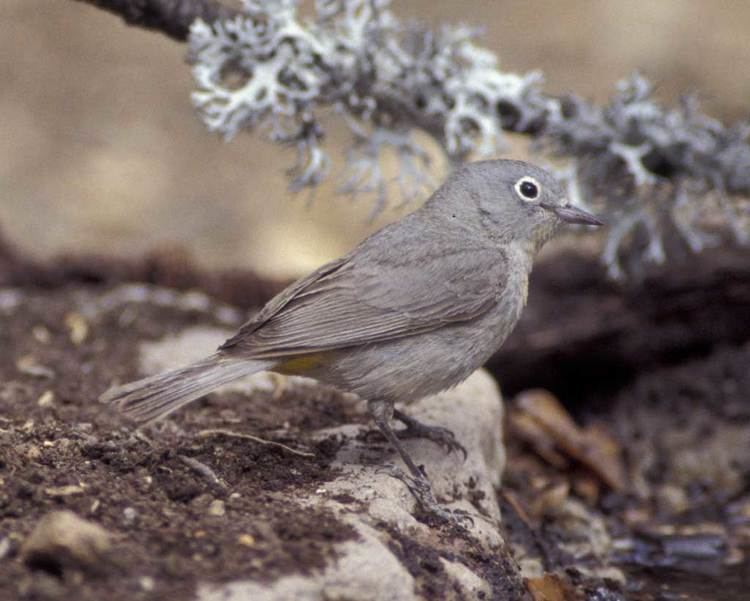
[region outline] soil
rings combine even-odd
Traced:
[[[302,514],[270,501],[287,488],[315,490],[335,474],[328,465],[336,450],[336,441],[310,442],[309,431],[361,418],[339,394],[318,387],[303,395],[291,389],[271,399],[272,393],[257,392],[251,402],[233,403],[230,395],[209,399],[170,421],[170,425],[145,431],[147,438],[134,435],[133,429],[95,401],[112,381],[136,377],[136,341],[161,337],[192,324],[212,322],[207,312],[182,312],[141,302],[132,314],[123,307],[89,323],[86,339],[77,345],[71,340],[70,313],[88,294],[79,284],[52,290],[23,291],[23,311],[0,311],[0,478],[0,540],[7,537],[11,547],[0,567],[0,598],[131,599],[188,598],[197,580],[222,582],[243,577],[270,579],[289,572],[304,573],[324,566],[333,552],[333,544],[356,536],[352,530],[325,512],[311,509]],[[116,536],[112,561],[99,566],[86,578],[74,570],[63,570],[53,562],[30,570],[19,560],[19,546],[44,514],[56,509],[67,509],[94,520]],[[234,423],[232,430],[315,451],[313,458],[301,457],[273,447],[224,436],[201,438],[195,433],[208,428],[226,428],[227,421]],[[194,459],[213,470],[216,480],[199,473],[187,463]],[[226,516],[212,516],[208,509],[215,500],[224,502]]]

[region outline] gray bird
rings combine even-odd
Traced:
[[[283,290],[212,355],[189,366],[110,389],[101,398],[142,423],[157,420],[231,381],[263,370],[311,377],[366,400],[375,425],[399,453],[412,477],[400,474],[425,509],[441,515],[426,475],[418,468],[401,443],[399,437],[425,437],[450,448],[461,448],[448,430],[425,425],[394,408],[394,403],[414,401],[458,384],[489,359],[509,335],[526,304],[529,276],[535,255],[562,223],[603,225],[595,216],[570,205],[554,176],[539,167],[521,161],[495,160],[471,163],[455,170],[421,208],[370,236],[348,254],[325,265]],[[392,417],[402,422],[406,428],[394,431],[391,426]]]

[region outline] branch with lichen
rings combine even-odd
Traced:
[[[611,225],[602,255],[612,277],[620,277],[648,262],[663,262],[675,240],[695,252],[730,239],[743,245],[750,241],[750,217],[747,200],[750,193],[750,121],[729,127],[701,113],[694,98],[685,98],[677,108],[665,108],[655,101],[651,84],[638,74],[620,82],[606,106],[597,106],[574,95],[559,97],[544,93],[541,73],[520,74],[501,71],[495,54],[477,44],[477,31],[463,26],[444,26],[436,30],[401,22],[390,9],[389,0],[316,0],[311,18],[300,17],[296,0],[243,0],[243,11],[224,16],[199,11],[217,5],[210,0],[131,0],[131,4],[187,6],[197,15],[188,35],[189,55],[197,88],[191,98],[208,128],[229,140],[241,130],[266,129],[272,140],[297,148],[297,162],[290,170],[293,190],[314,187],[329,175],[330,168],[322,119],[325,114],[338,115],[351,131],[351,147],[344,153],[347,163],[342,191],[350,194],[373,193],[373,214],[383,210],[388,199],[398,195],[404,202],[421,196],[435,185],[430,175],[431,153],[420,139],[419,132],[434,140],[451,164],[503,152],[505,130],[527,135],[539,157],[550,159],[568,188],[571,201],[602,213]],[[396,157],[396,175],[383,167],[387,152]],[[84,0],[98,5],[124,3],[128,0]]]
[[[235,16],[239,12],[222,4],[216,0],[77,0],[118,15],[129,25],[159,31],[178,41],[185,41],[189,33],[190,26],[198,18],[210,23]]]

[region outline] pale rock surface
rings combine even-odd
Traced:
[[[380,539],[374,529],[360,522],[352,521],[360,536],[359,540],[346,542],[339,545],[339,557],[320,573],[308,577],[296,575],[283,577],[269,584],[263,584],[251,581],[240,581],[221,586],[205,585],[200,588],[198,594],[199,601],[220,601],[281,600],[312,601],[342,599],[356,599],[360,601],[415,601],[419,598],[414,594],[414,579]]]

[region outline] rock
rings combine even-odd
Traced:
[[[48,407],[53,405],[55,396],[54,392],[50,390],[46,390],[37,400],[37,405],[40,407]]]
[[[0,539],[0,560],[4,559],[10,552],[12,548],[12,544],[10,538],[6,536]]]
[[[584,557],[602,559],[606,557],[612,548],[613,542],[610,535],[603,517],[580,501],[570,497],[562,502],[551,514],[555,531],[559,539],[558,546],[573,557]]]
[[[49,513],[41,519],[34,530],[21,547],[21,557],[28,566],[59,574],[67,567],[92,568],[101,561],[111,546],[109,533],[97,524],[83,519],[70,511],[64,510]]]
[[[492,596],[492,591],[489,583],[478,576],[462,563],[452,561],[442,558],[441,561],[446,572],[457,586],[466,599],[490,599]]]
[[[82,344],[86,339],[89,333],[89,325],[85,318],[80,313],[72,312],[66,315],[64,319],[65,326],[68,328],[70,340],[76,345]]]
[[[48,367],[40,364],[34,356],[30,355],[24,355],[17,359],[16,364],[17,370],[22,373],[34,377],[51,379],[55,377],[55,372]]]
[[[471,535],[488,547],[503,544],[496,527],[500,518],[494,487],[499,484],[505,460],[502,438],[502,406],[496,384],[486,372],[480,370],[456,388],[422,400],[405,408],[409,414],[428,424],[449,428],[467,451],[466,461],[460,452],[450,453],[429,440],[407,440],[403,442],[417,464],[423,466],[431,481],[437,499],[448,508],[465,512],[472,518],[473,524],[467,526]],[[381,521],[400,528],[430,529],[415,518],[415,500],[405,485],[367,459],[373,447],[363,445],[355,438],[358,428],[344,427],[322,431],[320,435],[340,434],[348,439],[338,454],[335,466],[343,471],[344,476],[327,483],[324,495],[313,495],[307,502],[318,503],[327,498],[347,495],[361,502],[370,521]],[[380,459],[381,463],[395,463],[405,469],[396,452],[392,451]],[[338,503],[328,502],[338,509],[344,509]]]
[[[13,598],[20,599],[37,599],[47,601],[53,601],[55,600],[66,601],[70,598],[69,589],[64,581],[55,575],[38,571],[33,573],[28,573],[18,580],[17,586],[18,596]]]
[[[134,523],[136,519],[138,514],[136,509],[132,507],[127,507],[123,509],[123,520],[126,525],[130,525]]]
[[[331,599],[356,599],[360,601],[416,601],[420,598],[414,594],[414,579],[388,548],[380,539],[376,530],[359,522],[356,527],[361,538],[357,541],[349,541],[338,546],[339,558],[321,573],[308,576],[296,575],[286,576],[268,584],[250,581],[240,581],[220,586],[204,585],[199,588],[197,597],[199,601],[284,601],[292,599],[296,601],[319,601]]]
[[[155,586],[155,582],[153,578],[149,576],[143,576],[138,579],[138,582],[141,589],[146,592],[152,592]]]
[[[215,517],[223,517],[226,513],[225,505],[224,501],[218,499],[214,499],[210,504],[208,508],[208,514]]]

